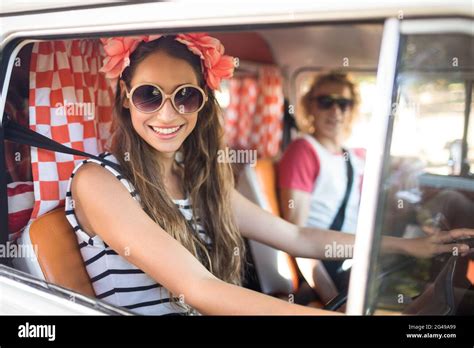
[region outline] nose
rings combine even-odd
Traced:
[[[344,117],[344,112],[341,108],[341,107],[336,104],[338,103],[334,103],[330,108],[331,116],[337,119],[338,120],[342,119],[343,115]]]
[[[170,123],[174,120],[175,120],[178,114],[176,110],[174,108],[170,99],[168,99],[170,98],[166,99],[163,105],[156,115],[159,120],[164,123]]]

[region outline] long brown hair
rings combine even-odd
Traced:
[[[201,66],[200,58],[188,50],[186,46],[178,42],[171,35],[146,43],[141,43],[130,57],[130,66],[125,69],[121,78],[130,90],[130,83],[137,66],[150,54],[161,51],[173,57],[188,62],[194,70],[200,85],[208,96],[208,100],[203,108],[198,114],[196,126],[183,143],[179,151],[182,155],[181,164],[176,164],[180,170],[185,193],[189,196],[192,206],[194,221],[190,224],[185,219],[166,191],[156,150],[143,140],[133,128],[129,109],[123,107],[124,96],[118,85],[114,108],[115,116],[115,131],[111,150],[120,163],[124,176],[132,182],[139,195],[143,209],[150,217],[201,261],[209,271],[222,280],[234,284],[241,284],[242,262],[245,253],[244,244],[233,218],[230,203],[231,192],[234,185],[230,164],[218,162],[218,150],[224,148],[223,139],[223,131],[220,120],[221,110],[211,89],[205,84]],[[208,249],[191,226],[199,222],[212,240],[212,246]]]

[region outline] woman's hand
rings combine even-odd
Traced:
[[[412,239],[404,239],[402,243],[403,244],[403,248],[407,254],[420,258],[429,258],[444,253],[450,253],[455,256],[465,256],[472,250],[469,245],[463,242],[463,239],[474,238],[474,229],[468,229],[463,228],[459,229],[455,229],[448,231],[424,230],[429,236]]]

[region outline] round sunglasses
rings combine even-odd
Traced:
[[[208,99],[203,89],[198,86],[191,84],[186,84],[179,86],[170,94],[166,94],[160,86],[149,83],[145,83],[134,86],[129,93],[127,88],[126,96],[134,107],[141,112],[146,113],[151,113],[159,111],[163,106],[167,99],[170,99],[173,108],[180,114],[189,114],[197,112],[201,110],[207,101]]]
[[[311,100],[315,101],[320,109],[327,110],[333,107],[334,103],[335,104],[339,107],[342,112],[345,112],[348,108],[352,108],[354,103],[352,99],[345,98],[341,97],[340,98],[330,95],[319,95],[321,96],[316,96],[311,98]]]

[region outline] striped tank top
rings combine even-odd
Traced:
[[[72,179],[79,168],[84,164],[89,162],[98,164],[111,172],[127,189],[133,198],[140,203],[140,198],[131,183],[127,180],[114,168],[95,159],[86,159],[75,167],[68,182],[65,204],[66,217],[75,231],[83,260],[97,298],[114,305],[123,307],[137,314],[146,315],[168,315],[177,314],[186,315],[199,314],[197,311],[181,303],[177,297],[172,303],[169,291],[141,270],[129,262],[112,249],[97,235],[90,237],[81,227],[75,214],[73,200],[71,192]],[[187,221],[192,219],[192,209],[188,198],[183,200],[173,200]],[[197,225],[193,225],[195,231],[210,249],[212,243],[197,219]],[[111,153],[104,153],[98,156],[109,161],[118,164],[117,160]]]

